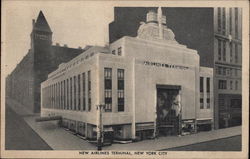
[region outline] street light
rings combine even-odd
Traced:
[[[102,111],[105,107],[105,105],[103,104],[99,104],[101,105],[97,105],[97,127],[96,132],[97,130],[97,148],[98,152],[100,150],[102,150],[102,146],[103,142],[102,144],[103,138],[103,132],[102,128],[103,130],[102,115]]]

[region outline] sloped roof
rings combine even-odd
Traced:
[[[42,11],[40,11],[34,26],[34,29],[42,31],[52,32],[48,23]]]

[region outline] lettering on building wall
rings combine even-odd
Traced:
[[[148,66],[152,66],[159,67],[170,68],[177,69],[186,70],[190,68],[186,66],[185,66],[170,64],[162,63],[158,62],[144,61],[143,60],[143,65]]]

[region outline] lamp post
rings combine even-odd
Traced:
[[[102,144],[103,138],[102,140],[103,136],[103,132],[102,134],[103,131],[102,128],[103,130],[102,115],[102,111],[105,106],[104,104],[99,104],[101,105],[97,105],[97,148],[98,152],[100,150],[102,150],[102,146],[103,142]]]

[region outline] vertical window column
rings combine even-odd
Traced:
[[[67,95],[66,100],[67,110],[69,110],[69,103],[70,105],[69,100],[69,79],[67,79],[66,85],[67,91]]]
[[[73,104],[72,99],[73,95],[72,90],[72,78],[70,78],[70,87],[69,85],[70,89],[70,93],[69,102],[70,100],[69,106],[70,108],[68,109],[72,110],[72,102]]]
[[[239,44],[235,43],[235,63],[238,63],[238,45]]]
[[[78,111],[82,110],[81,109],[80,106],[81,108],[81,76],[79,73],[78,77],[78,81],[77,79],[78,83],[78,88],[77,86],[78,90],[78,94],[77,92],[78,95],[78,99],[77,97],[78,101]]]
[[[88,71],[88,111],[91,111],[91,73],[92,72]]]
[[[222,8],[222,34],[225,35],[226,33],[226,17],[225,8]]]
[[[112,68],[104,68],[104,91],[105,107],[105,111],[107,112],[111,112],[112,110]]]
[[[211,81],[209,77],[205,80],[207,80],[206,83],[207,97],[207,109],[210,109],[210,81]]]
[[[74,92],[73,97],[73,110],[77,110],[76,107],[76,99],[77,101],[76,97],[77,99],[76,92],[76,76],[74,76],[73,80],[74,78],[73,83],[73,87],[74,85],[73,92]]]
[[[86,81],[85,83],[86,79],[85,81],[86,76],[85,78],[85,73],[82,73],[82,99],[83,97],[82,102],[82,110],[85,111],[86,107],[86,91],[85,93],[86,89]]]
[[[204,78],[202,77],[200,77],[200,109],[204,109],[204,90],[203,86],[204,84]]]
[[[222,31],[221,30],[221,8],[219,6],[218,11],[218,18],[217,16],[218,24],[218,32]]]
[[[221,53],[222,55],[221,49],[222,51],[221,46],[221,42],[222,42],[219,38],[218,41],[218,60],[221,61],[221,55],[222,57]]]
[[[235,38],[238,39],[238,8],[235,8]]]
[[[226,61],[226,43],[227,42],[223,41],[223,61]]]
[[[118,69],[117,72],[118,85],[117,87],[118,95],[117,93],[118,99],[118,112],[123,111],[124,111],[124,104],[125,106],[124,102],[125,103],[124,99],[125,99],[124,95],[125,97],[124,86],[124,69]]]

